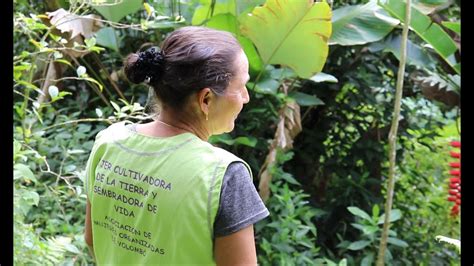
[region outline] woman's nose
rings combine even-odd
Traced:
[[[245,85],[244,89],[243,98],[243,103],[246,104],[250,101],[250,97],[247,89]]]

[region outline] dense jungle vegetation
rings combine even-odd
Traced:
[[[232,133],[211,137],[210,142],[232,152],[247,161],[252,168],[255,184],[271,213],[270,217],[255,225],[258,260],[261,265],[373,265],[376,259],[382,229],[388,170],[388,137],[393,111],[405,1],[399,0],[371,1],[357,0],[312,1],[300,0],[88,0],[14,0],[14,144],[14,261],[16,265],[84,265],[93,263],[83,238],[86,198],[83,187],[85,165],[96,134],[114,122],[125,121],[137,123],[150,121],[154,105],[149,89],[144,85],[134,85],[127,81],[122,71],[122,61],[127,54],[158,44],[174,29],[188,25],[201,25],[231,32],[237,37],[249,59],[251,79],[247,85],[252,100],[244,108]],[[456,141],[460,141],[460,0],[413,0],[398,138],[395,192],[385,263],[389,265],[460,265],[460,251],[451,242],[460,239],[460,186],[449,180],[461,177],[456,171],[457,154]]]

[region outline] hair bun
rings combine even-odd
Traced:
[[[162,51],[155,47],[152,47],[147,50],[136,54],[131,54],[127,57],[125,65],[125,72],[129,80],[134,83],[138,84],[142,82],[148,82],[152,83],[159,79],[162,75],[164,71],[164,66],[165,62],[164,55]]]

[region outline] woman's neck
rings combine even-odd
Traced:
[[[155,127],[167,127],[171,132],[175,132],[175,135],[180,133],[189,132],[195,135],[206,142],[210,136],[209,132],[202,120],[203,119],[193,114],[190,115],[191,112],[182,112],[178,113],[167,108],[163,108],[160,113],[155,120]]]

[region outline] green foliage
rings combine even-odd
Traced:
[[[123,18],[128,15],[138,11],[142,6],[142,0],[129,0],[125,1],[106,1],[106,3],[96,5],[92,5],[92,7],[108,20],[114,22],[119,22]],[[101,1],[96,1],[99,2]]]
[[[119,48],[120,39],[116,34],[115,30],[114,29],[110,27],[105,27],[107,28],[103,28],[96,34],[97,44],[104,47],[109,48],[117,52],[118,52]]]
[[[407,64],[415,65],[421,68],[430,69],[434,69],[435,65],[435,62],[424,49],[420,46],[409,40],[407,40]],[[401,35],[396,35],[392,34],[383,40],[384,41],[374,43],[369,46],[369,50],[374,53],[382,50],[386,52],[391,52],[399,61],[400,54]]]
[[[460,240],[450,238],[443,236],[436,236],[436,240],[438,240],[440,242],[444,242],[449,244],[455,246],[459,253],[461,252]]]
[[[195,11],[192,20],[192,25],[200,25],[204,22],[211,17],[215,15],[228,13],[233,15],[237,15],[236,12],[236,1],[222,0],[215,1],[209,0],[201,0],[199,5]]]
[[[399,24],[398,20],[391,17],[381,8],[378,6],[376,1],[370,1],[366,4],[362,5],[355,5],[347,6],[336,9],[333,13],[332,22],[333,20],[333,34],[331,35],[330,44],[349,45],[358,45],[378,41],[384,37],[393,30],[394,27]]]
[[[241,45],[249,61],[249,70],[253,75],[257,75],[263,68],[263,63],[252,42],[247,38],[241,35],[239,29],[239,23],[237,19],[234,15],[226,13],[228,14],[219,14],[214,16],[209,20],[207,21],[206,26],[212,28],[220,30],[224,30],[233,33],[236,37]]]
[[[460,22],[449,22],[443,21],[442,24],[444,26],[457,33],[457,34],[461,34],[460,28],[461,28]]]
[[[455,69],[458,74],[460,73],[460,66],[454,58],[454,53],[456,52],[457,48],[454,42],[448,34],[437,24],[432,22],[431,18],[418,11],[416,8],[412,7],[411,14],[410,27],[425,41],[430,44],[433,48],[449,65]],[[395,17],[403,21],[405,16],[405,4],[403,1],[393,0],[381,1],[381,6]]]
[[[257,48],[264,64],[279,64],[287,66],[291,68],[301,77],[308,78],[320,71],[324,65],[328,52],[328,46],[327,41],[331,33],[331,22],[330,24],[331,12],[329,5],[324,2],[317,2],[313,4],[307,1],[297,1],[297,2],[285,0],[281,1],[269,0],[261,7],[257,7],[249,14],[240,18],[241,26],[241,32],[253,42]]]
[[[408,152],[400,165],[401,174],[398,179],[395,188],[397,192],[394,196],[394,207],[399,209],[405,214],[400,223],[395,223],[392,228],[398,232],[401,238],[411,244],[409,249],[394,253],[394,256],[402,257],[405,265],[412,265],[414,261],[428,265],[438,264],[447,265],[459,265],[459,255],[451,249],[445,248],[434,240],[437,235],[441,235],[460,238],[459,218],[454,218],[449,215],[451,204],[447,201],[449,177],[449,152],[451,148],[448,141],[459,138],[459,134],[456,130],[455,122],[450,124],[442,129],[446,132],[439,137],[433,138],[426,137],[422,143],[417,143],[412,151]],[[420,131],[413,134],[422,135]]]
[[[271,171],[273,175],[273,179],[270,188],[273,195],[266,204],[269,208],[270,213],[270,217],[258,223],[255,228],[259,245],[258,246],[258,260],[261,265],[310,265],[317,259],[319,252],[319,248],[315,247],[314,242],[317,235],[316,228],[312,220],[316,216],[321,215],[321,211],[310,206],[307,200],[309,195],[300,190],[291,187],[299,186],[290,173],[285,173],[281,166],[293,157],[293,152],[285,153],[277,151],[277,162],[271,166]]]
[[[120,9],[120,13],[101,14],[106,18],[123,24],[104,22],[104,27],[82,42],[70,42],[69,35],[55,31],[45,21],[46,4],[17,0],[15,5],[14,30],[14,142],[15,264],[32,264],[51,265],[92,263],[83,238],[85,197],[82,187],[85,164],[96,133],[116,121],[145,122],[150,120],[148,92],[144,86],[129,84],[120,69],[124,55],[138,50],[143,43],[158,44],[172,29],[193,23],[228,31],[237,37],[249,59],[251,79],[248,85],[251,100],[240,114],[233,132],[211,138],[209,142],[223,147],[249,162],[256,178],[268,152],[268,145],[273,137],[281,108],[287,101],[296,101],[300,106],[303,131],[295,138],[292,152],[278,152],[277,163],[269,167],[273,178],[270,188],[273,195],[266,204],[272,215],[255,226],[259,264],[265,265],[368,265],[374,260],[382,220],[380,210],[386,173],[386,143],[391,116],[398,61],[398,29],[393,27],[397,18],[391,18],[371,1],[331,1],[333,18],[331,46],[326,45],[331,32],[329,5],[325,1],[310,5],[307,0],[295,5],[295,1],[229,0],[152,1],[144,4],[133,2],[134,8],[103,6],[108,10]],[[455,125],[441,132],[440,127],[459,117],[459,110],[424,98],[422,83],[450,91],[460,92],[459,75],[442,67],[439,59],[425,46],[434,44],[430,38],[411,34],[409,46],[411,63],[407,66],[397,155],[400,172],[397,181],[389,245],[392,264],[459,265],[459,254],[451,247],[435,241],[436,234],[459,239],[459,221],[449,216],[449,204],[446,200],[448,140],[459,136]],[[55,83],[44,85],[45,74],[51,61],[65,68]],[[98,9],[72,0],[70,6],[60,5],[74,14],[90,14]],[[440,12],[451,21],[459,21],[459,6],[454,4]],[[435,6],[446,2],[425,0],[418,3],[425,5],[424,14],[433,12]],[[65,51],[84,53],[73,59]],[[322,37],[309,37],[307,32],[318,32]],[[450,45],[444,36],[437,44]],[[447,22],[446,27],[456,30],[456,24]],[[269,20],[263,24],[255,15]],[[364,32],[362,37],[351,28]]]
[[[357,240],[352,242],[344,240],[337,246],[343,250],[359,251],[358,252],[364,254],[356,257],[362,258],[359,263],[362,265],[372,265],[377,252],[381,237],[385,214],[380,215],[380,209],[378,205],[374,205],[372,209],[372,216],[355,206],[347,207],[348,211],[359,218],[357,223],[351,223],[351,226],[361,231],[361,237]],[[388,263],[393,263],[393,257],[390,250],[394,247],[406,248],[410,245],[404,241],[396,237],[397,233],[393,230],[389,230],[388,247],[386,251],[385,262]],[[393,209],[390,214],[390,223],[395,222],[401,218],[401,212],[397,209]]]

